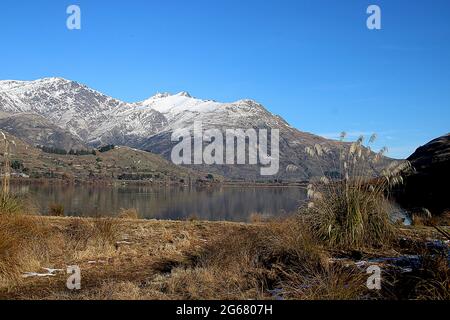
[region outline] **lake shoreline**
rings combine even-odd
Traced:
[[[32,178],[23,178],[11,177],[11,184],[24,184],[47,185],[75,185],[98,186],[118,186],[122,185],[151,186],[178,186],[183,187],[198,186],[202,187],[233,186],[264,187],[306,187],[309,183],[306,181],[265,182],[241,181],[228,181],[224,180],[212,181],[205,180],[197,181],[191,184],[187,184],[182,182],[173,181],[169,182],[163,181],[148,181],[126,180],[72,180],[54,179]]]

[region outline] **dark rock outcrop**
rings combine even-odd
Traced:
[[[399,196],[399,200],[404,207],[415,208],[426,208],[433,214],[440,214],[450,209],[450,134],[440,137],[417,149],[408,159],[415,170],[405,174],[403,188]]]

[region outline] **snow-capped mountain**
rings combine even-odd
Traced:
[[[34,81],[0,81],[0,111],[9,114],[37,114],[70,133],[88,145],[95,146],[107,144],[125,145],[150,151],[169,157],[172,146],[171,133],[176,129],[190,127],[196,121],[202,121],[204,129],[215,128],[223,130],[230,128],[248,129],[253,128],[280,129],[280,177],[302,179],[321,173],[319,165],[305,155],[305,147],[318,143],[325,144],[331,149],[336,149],[338,143],[310,134],[301,132],[291,126],[280,117],[272,114],[261,105],[252,100],[242,100],[231,103],[222,103],[194,98],[187,91],[173,95],[166,93],[158,94],[142,102],[128,103],[110,97],[76,82],[58,78],[47,78]],[[235,178],[258,179],[259,168],[254,166],[209,166],[202,169]],[[336,170],[332,166],[333,162],[330,158],[325,167],[330,171]]]
[[[200,121],[205,124],[205,128],[227,128],[231,127],[242,128],[250,128],[267,126],[275,128],[281,125],[288,125],[282,119],[270,113],[261,105],[252,100],[242,100],[232,103],[221,103],[209,100],[202,100],[194,98],[187,92],[182,92],[175,95],[165,94],[157,94],[157,95],[137,104],[143,108],[149,108],[157,111],[164,115],[168,121],[168,126],[164,129],[171,130],[189,127],[196,121]]]
[[[282,118],[269,112],[264,106],[252,100],[242,100],[231,103],[220,103],[215,101],[196,99],[185,91],[175,95],[166,94],[158,94],[136,105],[158,111],[166,117],[168,124],[161,132],[148,138],[139,148],[163,155],[167,158],[170,158],[171,151],[175,143],[171,142],[171,136],[173,131],[180,128],[192,128],[195,121],[201,121],[205,130],[214,128],[222,130],[231,129],[280,129],[280,171],[277,178],[298,179],[306,179],[311,176],[323,174],[319,164],[305,154],[305,146],[313,146],[318,143],[327,146],[330,150],[336,149],[334,157],[338,155],[337,149],[338,143],[307,133],[301,132],[291,126]],[[239,178],[257,180],[261,178],[255,166],[245,165],[234,166],[220,165],[210,166],[200,165],[200,169],[234,178]],[[331,172],[338,170],[332,166],[337,162],[331,159],[324,159],[326,170]]]
[[[0,81],[0,110],[6,113],[14,114],[21,113],[34,113],[44,117],[60,127],[69,131],[74,135],[87,143],[95,145],[113,143],[124,144],[127,140],[135,144],[135,139],[156,133],[167,125],[166,119],[158,112],[149,108],[143,109],[107,96],[76,82],[58,78],[46,78],[34,81]]]

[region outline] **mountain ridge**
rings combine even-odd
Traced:
[[[225,103],[195,98],[187,92],[180,92],[176,94],[159,93],[143,101],[130,103],[113,98],[77,82],[60,78],[46,78],[33,81],[0,81],[0,111],[10,114],[25,113],[35,113],[61,128],[68,131],[87,145],[93,147],[109,144],[122,145],[158,153],[169,159],[173,143],[170,138],[174,130],[191,127],[195,121],[201,121],[205,130],[213,128],[223,131],[229,129],[278,129],[280,133],[280,170],[276,178],[296,180],[306,180],[311,177],[323,174],[323,168],[306,156],[305,147],[321,144],[332,150],[329,159],[324,159],[324,165],[327,171],[335,174],[338,169],[335,165],[341,143],[301,131],[291,126],[281,117],[272,113],[261,104],[251,99],[244,99],[229,103]],[[227,176],[232,179],[260,179],[259,166],[209,166],[203,165],[199,169]]]

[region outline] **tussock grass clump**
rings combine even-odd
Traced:
[[[62,240],[64,244],[66,255],[72,259],[93,259],[102,258],[118,254],[117,247],[117,242],[120,238],[123,224],[121,219],[96,217],[92,219],[78,218],[72,218],[61,233]]]
[[[121,231],[121,224],[119,220],[113,218],[105,217],[98,217],[93,219],[93,236],[99,241],[101,245],[115,245],[116,241],[119,239]]]
[[[122,208],[119,213],[118,218],[123,219],[139,219],[140,217],[138,210],[134,208],[124,209]]]
[[[277,290],[277,295],[285,299],[304,300],[333,299],[341,300],[358,299],[362,298],[367,292],[365,285],[366,275],[355,267],[330,263],[330,256],[312,230],[308,220],[303,217],[298,217],[270,223],[267,231],[263,237],[271,257],[270,261],[273,269],[278,273],[277,280],[274,286]]]
[[[264,249],[258,232],[251,230],[231,231],[219,236],[207,245],[202,251],[192,258],[192,262],[185,267],[180,267],[172,270],[170,278],[162,282],[160,290],[172,298],[177,299],[262,299],[267,298],[268,293],[264,289],[267,285],[267,276],[262,264],[261,257]]]
[[[251,277],[247,279],[241,277],[246,274],[243,272],[231,272],[228,270],[224,270],[215,266],[210,267],[178,268],[173,270],[170,279],[163,279],[159,287],[155,291],[161,291],[170,299],[208,300],[217,299],[229,300],[234,299],[262,299],[267,298],[262,285],[254,282],[256,281]]]
[[[450,300],[450,262],[448,250],[441,252],[433,252],[428,249],[424,249],[421,255],[421,274],[418,282],[415,287],[414,294],[416,299],[423,300]]]
[[[23,200],[17,196],[10,194],[5,194],[1,191],[0,198],[0,215],[7,215],[20,214],[24,212],[25,208],[25,206]]]
[[[52,216],[59,217],[63,217],[65,214],[65,210],[63,205],[62,204],[58,204],[54,203],[49,206],[49,214]]]
[[[272,275],[265,265],[268,255],[268,251],[264,244],[263,233],[250,227],[226,232],[217,236],[205,245],[202,249],[181,265],[171,270],[170,277],[163,277],[154,281],[152,287],[153,291],[159,291],[171,299],[266,299],[271,297],[267,289],[270,285]]]
[[[374,142],[376,137],[372,135],[367,146],[362,145],[365,138],[361,137],[347,148],[340,149],[340,162],[341,175],[340,179],[333,179],[325,175],[308,185],[308,194],[309,202],[304,211],[311,216],[310,220],[314,231],[318,238],[324,241],[333,247],[347,249],[369,247],[382,247],[390,244],[394,234],[394,227],[390,220],[391,209],[388,197],[389,192],[392,187],[402,182],[401,172],[411,165],[407,162],[390,164],[386,169],[378,173],[375,168],[377,164],[383,158],[386,148],[382,149],[379,153],[373,153],[369,145]],[[307,148],[306,152],[320,162],[320,159],[330,152],[327,148],[317,144],[314,148]],[[342,139],[346,136],[342,134]]]
[[[262,240],[265,245],[266,258],[276,264],[282,264],[289,268],[295,267],[296,271],[303,270],[308,270],[320,268],[328,265],[328,256],[322,247],[320,243],[311,232],[304,219],[298,218],[290,218],[279,221],[273,221],[267,224],[267,228],[262,235]]]
[[[22,199],[10,193],[11,167],[11,163],[10,158],[12,151],[15,146],[15,141],[9,141],[4,133],[0,130],[0,136],[2,139],[3,149],[3,153],[2,155],[4,160],[3,165],[0,171],[2,177],[1,181],[0,200],[0,215],[5,215],[18,214],[23,213],[24,209],[24,203]]]
[[[441,300],[446,301],[450,300],[450,271],[447,260],[442,257],[435,260],[435,264],[432,269],[429,269],[428,272],[430,275],[430,279],[425,279],[420,281],[417,285],[415,290],[419,300]]]
[[[367,276],[355,267],[335,265],[328,268],[316,269],[312,269],[307,272],[291,272],[287,274],[286,280],[282,281],[281,291],[283,296],[288,299],[301,300],[351,300],[362,299],[368,292],[366,285]]]
[[[0,286],[9,286],[15,283],[19,280],[21,272],[27,268],[32,268],[40,264],[38,262],[46,259],[48,251],[48,237],[50,230],[37,219],[24,215],[25,207],[24,201],[20,198],[10,193],[10,157],[12,150],[11,146],[15,146],[14,141],[9,141],[4,133],[0,131],[0,134],[3,139],[4,150],[3,153],[4,163],[1,171],[2,177],[0,196]]]
[[[195,213],[193,213],[189,215],[186,220],[190,222],[194,222],[201,221],[201,220],[197,214]]]
[[[97,217],[92,219],[76,218],[71,219],[70,223],[66,227],[64,231],[64,236],[67,242],[73,245],[74,249],[80,249],[92,244],[94,242],[101,246],[114,245],[119,238],[121,233],[122,227],[121,220],[107,217]]]
[[[18,241],[17,237],[7,230],[6,231],[5,221],[1,221],[0,224],[0,283],[8,279],[18,277],[18,254],[20,250],[20,245]]]
[[[262,267],[262,258],[265,254],[266,249],[263,244],[263,241],[259,232],[251,230],[244,232],[234,231],[220,236],[214,241],[207,245],[205,249],[199,256],[197,260],[196,266],[203,268],[215,270],[227,270],[228,275],[225,278],[237,280],[238,279],[245,279],[244,283],[241,283],[240,286],[244,291],[255,288],[261,288],[261,283],[264,279],[261,277]]]
[[[52,231],[48,226],[37,218],[24,215],[17,214],[15,215],[0,215],[0,286],[13,284],[20,280],[20,273],[26,271],[37,269],[40,265],[40,262],[48,261],[48,255]]]
[[[77,250],[84,249],[88,246],[88,242],[93,236],[93,229],[91,224],[87,220],[80,218],[73,218],[68,224],[65,229],[63,233],[66,243],[70,244],[73,250]]]

